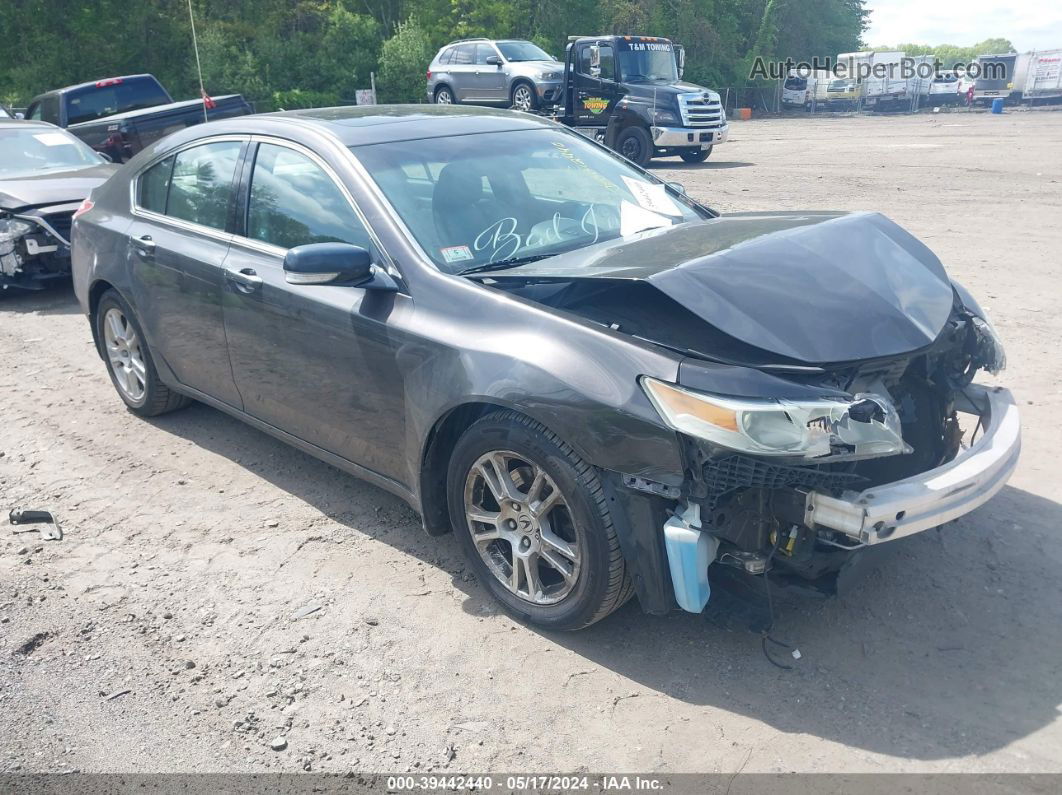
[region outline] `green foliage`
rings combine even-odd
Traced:
[[[241,92],[260,110],[353,100],[354,90],[370,86],[370,72],[376,72],[381,101],[423,101],[426,68],[437,49],[455,38],[482,36],[530,39],[561,59],[568,36],[615,32],[669,37],[687,47],[686,79],[711,87],[744,86],[753,57],[802,59],[858,50],[868,15],[863,0],[817,0],[814,4],[793,0],[193,0],[205,86],[209,94]],[[19,106],[46,89],[113,75],[151,71],[179,99],[199,95],[186,0],[98,0],[78,4],[65,0],[5,0],[0,19],[0,39],[6,45],[0,65],[0,101]],[[1010,50],[1010,42],[997,41],[977,52]]]
[[[426,69],[434,54],[427,36],[415,19],[411,18],[398,26],[394,36],[383,43],[380,59],[380,72],[377,88],[379,98],[381,102],[411,103],[426,100]]]
[[[271,97],[272,110],[289,110],[305,108],[328,107],[340,104],[340,98],[335,92],[311,91],[296,89],[274,92]],[[256,108],[261,112],[263,108]]]

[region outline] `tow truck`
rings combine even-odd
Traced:
[[[711,155],[713,148],[727,140],[729,130],[724,108],[716,92],[682,80],[685,50],[666,38],[632,35],[570,36],[566,48],[563,90],[560,102],[546,115],[611,148],[643,168],[654,157],[678,156],[688,163],[702,163]]]

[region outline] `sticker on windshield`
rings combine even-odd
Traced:
[[[54,132],[48,132],[44,133],[34,134],[34,138],[46,146],[55,146],[70,145],[71,141],[67,137],[60,133]]]
[[[445,262],[450,263],[472,260],[474,257],[470,249],[467,245],[442,247],[440,250]]]
[[[671,198],[667,195],[665,186],[661,184],[655,184],[643,182],[624,175],[623,179],[628,189],[640,206],[655,213],[661,213],[666,215],[681,216],[682,212]]]
[[[620,237],[626,237],[642,231],[670,226],[674,223],[670,218],[638,206],[627,201],[622,201],[620,208]]]

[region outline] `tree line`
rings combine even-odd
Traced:
[[[208,94],[242,93],[261,111],[352,102],[356,89],[368,87],[373,72],[381,102],[424,102],[425,70],[438,48],[452,39],[476,36],[529,39],[561,59],[567,36],[605,32],[666,36],[687,47],[686,79],[711,87],[749,85],[749,68],[754,57],[801,59],[858,50],[868,17],[863,0],[819,0],[813,4],[794,0],[192,0],[205,86]],[[199,95],[187,0],[6,0],[0,19],[0,40],[6,43],[0,71],[0,103],[23,107],[32,96],[48,89],[113,75],[151,72],[179,99]]]

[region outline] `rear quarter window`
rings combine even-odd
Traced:
[[[151,167],[141,174],[138,184],[137,205],[143,209],[161,214],[165,214],[174,161],[175,157],[171,155]]]

